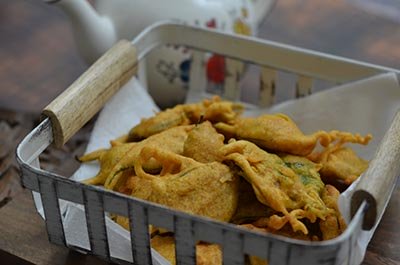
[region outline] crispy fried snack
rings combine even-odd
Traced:
[[[186,115],[191,121],[192,123],[196,123],[200,120],[207,120],[213,123],[222,122],[230,124],[234,120],[242,113],[244,108],[242,104],[237,103],[229,101],[223,101],[219,96],[215,96],[210,99],[206,99],[199,103],[182,105]]]
[[[327,216],[325,220],[320,220],[319,224],[322,235],[322,239],[325,240],[333,239],[343,233],[347,226],[339,210],[338,205],[338,200],[340,193],[335,187],[330,185],[326,185],[323,191],[322,196],[322,201],[330,208],[335,210]]]
[[[125,156],[133,149],[137,147],[137,143],[126,143],[128,144],[123,144],[112,147],[109,149],[101,149],[82,156],[78,158],[80,162],[87,162],[91,161],[98,160],[100,164],[100,169],[99,173],[94,177],[83,181],[87,184],[98,185],[104,185],[105,181],[109,176],[111,174],[115,175],[114,169],[121,161],[125,160]]]
[[[294,231],[301,231],[307,235],[308,229],[299,219],[306,218],[313,222],[318,218],[323,219],[328,215],[330,211],[325,205],[319,197],[308,194],[308,190],[302,182],[300,177],[290,168],[276,155],[270,154],[248,141],[240,140],[242,141],[232,141],[221,149],[225,156],[225,160],[232,161],[243,171],[243,176],[252,186],[259,201],[285,216],[274,215],[270,217],[268,226],[277,230],[281,229],[289,221]]]
[[[317,241],[319,240],[317,236],[315,235],[310,234],[306,235],[300,232],[293,232],[293,231],[290,226],[286,225],[281,229],[280,230],[276,230],[268,227],[259,227],[253,224],[242,224],[244,225],[240,225],[240,227],[251,230],[257,232],[271,234],[275,234],[283,236],[301,240],[310,241]],[[248,256],[250,265],[267,265],[270,263],[264,259],[262,259],[256,256]]]
[[[227,101],[223,101],[217,96],[210,100],[206,99],[199,103],[180,105],[175,106],[174,108],[163,111],[148,119],[144,119],[137,125],[131,129],[128,135],[128,141],[136,141],[144,139],[152,135],[173,127],[181,125],[196,124],[202,120],[208,120],[214,123],[219,122],[230,123],[243,111],[243,105]]]
[[[148,146],[162,147],[164,149],[180,154],[183,152],[183,144],[187,137],[188,133],[193,126],[183,126],[175,127],[152,136],[138,143],[129,143],[117,145],[108,149],[99,150],[85,155],[78,159],[82,162],[86,162],[96,160],[100,160],[100,171],[96,176],[85,181],[84,183],[96,185],[100,184],[109,189],[116,189],[121,180],[124,171],[133,168],[134,161],[138,159],[139,154],[143,147]],[[160,166],[156,161],[149,161],[144,167],[149,171],[159,170]]]
[[[110,149],[102,149],[80,157],[81,162],[98,160],[100,164],[100,172],[94,177],[84,182],[101,186],[128,195],[156,203],[181,211],[239,225],[250,230],[265,233],[271,233],[306,241],[328,240],[338,236],[345,230],[346,225],[339,211],[337,203],[339,193],[335,187],[324,184],[339,181],[349,185],[368,167],[368,162],[358,157],[351,148],[343,147],[346,143],[368,144],[372,136],[369,134],[365,136],[335,130],[329,131],[320,130],[306,136],[289,117],[283,114],[267,114],[252,118],[242,117],[243,105],[223,100],[217,97],[197,103],[181,105],[158,113],[150,118],[144,119],[125,135],[111,141]],[[174,239],[170,232],[163,234],[165,230],[149,225],[152,246],[175,265],[175,248]],[[220,247],[212,244],[197,243],[197,264],[222,264],[222,255]],[[125,228],[130,229],[128,218],[111,214],[112,219]],[[267,261],[250,256],[248,260],[252,265],[267,265]],[[224,139],[230,139],[227,145]]]
[[[358,143],[367,144],[371,136],[362,137],[345,132],[333,131],[329,132],[323,131],[318,131],[310,135],[304,135],[294,122],[287,116],[283,114],[266,114],[255,118],[237,118],[233,124],[218,123],[214,126],[218,131],[222,133],[228,138],[236,138],[250,141],[265,149],[276,152],[281,152],[303,156],[309,155],[314,149],[318,142],[323,146],[327,146],[332,142],[337,140]]]
[[[146,119],[142,119],[141,122],[130,130],[128,136],[128,141],[138,141],[146,138],[150,136],[161,132],[167,129],[182,125],[187,125],[191,123],[187,118],[185,114],[182,110],[182,105],[178,105],[178,106],[172,109],[168,109],[164,111],[158,113],[154,116],[150,118]]]
[[[204,122],[195,126],[189,133],[187,138],[184,144],[184,148],[183,155],[194,159],[199,162],[206,163],[216,161],[222,161],[222,156],[220,152],[220,148],[224,145],[224,136],[218,133],[209,121]]]
[[[310,233],[306,235],[299,231],[298,232],[294,232],[291,228],[290,226],[286,225],[279,230],[276,230],[272,228],[268,227],[259,227],[256,221],[255,223],[249,224],[244,224],[240,225],[240,227],[248,229],[254,231],[262,233],[272,234],[284,236],[296,239],[308,241],[319,241],[319,237],[315,235]]]
[[[114,217],[114,221],[127,230],[130,230],[129,221],[130,220],[126,217],[117,215]]]
[[[308,194],[318,200],[320,199],[320,196],[325,186],[320,177],[319,172],[322,166],[322,165],[315,163],[304,157],[297,156],[291,155],[282,155],[281,158],[288,167],[290,168],[298,175]]]
[[[326,148],[323,152],[317,155],[311,155],[311,159],[323,165],[320,172],[321,176],[326,183],[330,183],[334,184],[339,181],[344,183],[348,186],[356,180],[368,167],[369,162],[357,156],[357,155],[351,148],[347,147],[343,147],[340,145],[334,145],[334,146]]]
[[[219,246],[215,244],[200,243],[196,245],[196,263],[199,265],[217,265],[222,264],[222,252]],[[156,236],[151,239],[151,246],[157,251],[173,265],[176,264],[175,247],[174,236]]]
[[[267,218],[261,218],[251,224],[245,224],[240,226],[252,230],[267,233],[277,234],[296,239],[310,241],[328,240],[336,237],[343,233],[346,228],[346,224],[338,208],[338,199],[340,194],[338,190],[334,187],[330,185],[327,185],[323,188],[321,197],[323,201],[328,208],[333,210],[326,216],[325,220],[321,219],[319,220],[318,225],[319,231],[313,227],[314,229],[313,233],[306,235],[300,232],[295,232],[286,224],[282,229],[278,230],[268,227]]]
[[[231,172],[228,166],[218,162],[214,162],[206,164],[200,163],[192,159],[168,151],[153,147],[145,147],[141,150],[139,158],[134,163],[136,175],[128,179],[126,184],[131,190],[131,195],[143,199],[164,205],[179,210],[190,213],[208,217],[222,221],[229,221],[232,217],[237,207],[238,193],[237,194],[239,178]],[[163,166],[160,174],[154,175],[145,172],[143,167],[150,159],[154,159]]]
[[[250,265],[268,265],[268,262],[267,261],[255,256],[249,256],[249,261]]]
[[[252,222],[262,217],[267,217],[277,213],[269,207],[261,203],[257,198],[251,185],[244,179],[240,177],[239,185],[238,198],[238,205],[235,213],[232,218],[231,222],[236,224],[240,224]]]

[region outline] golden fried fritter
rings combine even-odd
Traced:
[[[151,147],[144,147],[140,153],[140,157],[135,163],[135,168],[136,176],[130,177],[126,184],[132,191],[131,195],[143,199],[164,205],[179,210],[189,213],[204,216],[222,221],[229,221],[232,217],[237,207],[238,195],[238,182],[239,178],[230,171],[229,167],[219,162],[215,162],[204,164],[183,156],[157,148]],[[143,170],[143,165],[150,159],[154,159],[163,166],[160,174],[154,175],[147,173]]]
[[[249,261],[250,265],[268,265],[268,262],[267,261],[255,256],[249,256]]]
[[[268,227],[258,227],[257,225],[251,224],[242,224],[244,225],[240,225],[240,227],[251,230],[257,232],[269,234],[274,234],[292,238],[301,240],[310,241],[317,241],[320,239],[315,235],[310,234],[306,235],[301,232],[293,232],[293,231],[290,226],[286,225],[282,228],[280,230],[276,230]],[[249,256],[249,263],[252,265],[268,265],[268,262],[264,259],[262,259],[256,256]]]
[[[171,109],[159,112],[154,116],[146,119],[142,119],[140,123],[131,129],[128,136],[128,141],[136,141],[144,139],[152,135],[173,127],[181,125],[196,124],[203,120],[207,120],[213,123],[220,122],[229,123],[237,117],[243,111],[243,105],[227,101],[223,101],[217,96],[210,100],[206,99],[201,102],[192,104],[178,105]]]
[[[246,224],[240,225],[240,227],[248,229],[254,231],[263,233],[279,235],[288,237],[301,240],[310,241],[319,241],[319,238],[315,235],[311,234],[311,233],[306,235],[299,231],[298,232],[294,232],[289,225],[286,225],[281,228],[282,229],[276,230],[267,226],[259,227],[257,223],[257,222],[250,224]]]
[[[187,137],[188,133],[193,126],[189,125],[190,126],[181,126],[172,128],[150,137],[140,142],[117,145],[106,150],[101,150],[85,155],[80,158],[81,163],[94,160],[100,160],[100,172],[94,177],[84,181],[86,183],[95,185],[99,184],[104,185],[105,188],[110,189],[114,189],[123,173],[125,170],[132,169],[134,161],[138,159],[139,154],[143,147],[147,146],[147,147],[151,146],[158,147],[180,154],[183,152],[183,144]],[[155,170],[161,167],[160,165],[154,161],[149,161],[144,167],[148,170]]]
[[[280,155],[281,158],[287,166],[293,170],[300,178],[301,181],[305,187],[308,194],[318,200],[323,190],[325,185],[321,179],[319,172],[322,166],[319,164],[317,164],[304,157],[297,156],[291,155]]]
[[[326,185],[323,191],[322,195],[322,199],[326,205],[330,208],[335,210],[327,216],[325,220],[320,220],[319,224],[322,235],[322,239],[325,240],[333,239],[343,233],[347,226],[339,210],[338,205],[338,201],[340,194],[338,190],[334,186]]]
[[[219,246],[215,244],[200,243],[196,245],[196,264],[201,265],[217,265],[222,264],[222,252]],[[173,265],[176,264],[175,247],[175,242],[173,236],[156,236],[151,239],[151,246],[165,258]]]
[[[132,128],[129,132],[128,137],[128,141],[138,141],[146,138],[150,136],[171,128],[182,125],[186,125],[191,124],[184,113],[179,106],[172,109],[168,109],[164,111],[159,112],[154,116],[146,119],[142,119],[140,123]]]
[[[209,121],[206,121],[197,125],[190,131],[186,140],[184,144],[184,148],[183,155],[194,159],[199,162],[207,163],[208,162],[218,161],[222,161],[222,157],[220,153],[220,149],[224,144],[224,136],[218,133]]]
[[[268,226],[268,217],[261,218],[250,224],[244,224],[240,226],[254,231],[266,233],[270,233],[284,236],[292,238],[301,240],[312,241],[327,240],[332,239],[338,236],[346,229],[346,225],[344,220],[338,208],[338,198],[340,194],[336,188],[330,185],[326,185],[322,191],[322,199],[326,206],[331,210],[324,220],[320,218],[318,223],[312,227],[308,226],[308,228],[314,228],[313,232],[306,235],[300,232],[295,232],[287,225],[278,230]]]
[[[129,219],[126,217],[117,215],[114,217],[114,221],[124,228],[124,229],[129,230],[130,230]]]
[[[308,218],[311,222],[315,222],[317,217],[324,219],[330,211],[325,205],[319,197],[308,194],[307,189],[297,174],[283,162],[283,160],[274,154],[270,154],[248,141],[240,140],[242,141],[232,141],[221,149],[225,156],[225,160],[232,161],[243,171],[243,176],[252,186],[259,201],[285,216],[272,215],[269,219],[269,226],[277,230],[281,228],[289,221],[294,231],[301,231],[305,234],[309,233],[306,227],[299,219]]]
[[[233,121],[243,112],[243,105],[241,104],[229,101],[223,101],[219,96],[215,96],[210,99],[206,99],[199,103],[182,105],[186,115],[193,123],[197,123],[201,120],[207,120],[213,123],[222,122],[230,124]]]
[[[99,184],[104,185],[107,178],[112,172],[115,166],[125,159],[125,156],[135,147],[137,147],[137,143],[128,143],[114,146],[109,149],[101,149],[82,156],[79,159],[80,162],[87,162],[91,161],[98,160],[100,164],[100,170],[98,174],[94,177],[83,181],[88,184],[97,185]]]
[[[239,184],[238,199],[238,205],[235,213],[232,218],[231,222],[237,224],[252,222],[262,217],[267,217],[277,213],[269,207],[261,203],[257,198],[251,185],[244,178],[240,178]]]
[[[334,186],[325,185],[323,181],[328,182],[340,181],[349,185],[367,168],[368,162],[360,158],[349,148],[342,146],[346,143],[368,144],[372,136],[339,131],[318,131],[306,136],[289,117],[283,114],[267,114],[252,118],[240,117],[244,107],[240,104],[221,100],[218,96],[192,104],[179,105],[161,112],[148,119],[144,119],[126,134],[110,142],[111,148],[98,150],[79,158],[83,162],[96,160],[100,161],[100,172],[94,177],[84,182],[91,184],[101,184],[106,188],[192,214],[203,216],[217,220],[234,223],[257,232],[270,233],[307,241],[328,240],[338,236],[347,228],[337,206],[339,193]],[[175,248],[174,239],[171,233],[163,234],[163,229],[149,226],[149,232],[153,238],[151,242],[152,246],[173,264],[175,264]],[[222,254],[219,245],[197,243],[197,264],[222,264]],[[128,217],[112,215],[113,220],[125,228],[130,230]],[[248,260],[252,265],[264,265],[268,264],[265,260],[250,256]],[[225,144],[224,139],[231,139],[229,143]]]
[[[315,161],[322,164],[322,168],[320,172],[321,176],[325,182],[334,184],[338,181],[345,183],[347,185],[351,185],[368,167],[369,162],[357,156],[357,155],[351,148],[347,147],[338,146],[333,146],[332,148],[328,148],[323,152],[317,156],[312,157]]]
[[[287,153],[295,155],[306,156],[312,152],[318,142],[323,146],[328,146],[331,142],[344,139],[348,142],[353,142],[365,144],[370,140],[371,136],[362,137],[358,135],[353,135],[346,132],[333,131],[329,132],[323,131],[318,131],[310,135],[304,135],[294,122],[287,116],[283,114],[267,114],[254,118],[239,118],[235,120],[233,124],[219,123],[215,124],[215,128],[229,138],[232,137],[250,141],[270,151]]]

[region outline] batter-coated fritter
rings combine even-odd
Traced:
[[[139,154],[143,147],[147,147],[151,146],[158,147],[180,154],[183,152],[183,144],[187,137],[188,133],[193,126],[183,126],[175,127],[152,136],[140,142],[134,143],[129,143],[117,145],[109,149],[96,151],[92,153],[85,155],[80,158],[81,162],[96,160],[100,160],[100,171],[96,176],[85,181],[84,183],[96,185],[100,184],[109,189],[114,189],[117,185],[124,171],[133,168],[134,161],[138,159]],[[155,161],[149,160],[144,167],[148,170],[156,170],[160,168],[160,165]]]
[[[250,142],[241,140],[242,141],[234,141],[223,147],[222,151],[225,156],[225,160],[232,161],[243,171],[243,175],[252,186],[259,201],[285,216],[274,215],[270,217],[268,226],[278,230],[288,222],[290,223],[294,231],[301,231],[305,234],[309,233],[306,227],[299,219],[308,218],[311,222],[315,222],[317,217],[324,220],[330,211],[325,205],[320,198],[316,198],[308,193],[305,185],[301,182],[301,178],[276,155],[268,153]]]
[[[232,173],[228,166],[218,162],[204,164],[183,156],[157,148],[151,147],[144,147],[141,152],[139,158],[135,163],[135,168],[136,176],[129,178],[126,184],[131,190],[131,195],[143,199],[164,205],[179,210],[189,213],[204,216],[222,221],[229,221],[232,217],[237,207],[238,193],[238,182],[239,178]],[[145,172],[142,165],[151,159],[154,159],[163,166],[160,174],[154,175]]]
[[[322,181],[318,172],[321,168],[321,165],[315,163],[304,157],[284,154],[286,155],[281,154],[280,157],[286,165],[290,168],[299,176],[302,183],[308,195],[313,198],[313,200],[317,201],[321,204],[323,202],[321,197],[324,190],[325,185]],[[270,229],[268,226],[271,222],[269,218],[272,214],[269,214],[268,216],[258,218],[258,220],[253,223],[258,227],[263,228]],[[275,233],[279,233],[283,235],[282,229],[278,230],[280,232],[273,232]],[[297,238],[296,233],[291,232],[294,236],[290,237]],[[287,230],[287,224],[283,227]]]
[[[272,229],[268,227],[257,227],[256,225],[250,224],[242,224],[244,225],[240,225],[240,227],[245,228],[251,230],[255,232],[270,234],[274,234],[292,238],[301,240],[310,241],[317,241],[319,240],[317,236],[313,235],[310,234],[306,235],[300,232],[293,232],[293,231],[289,226],[285,225],[282,229],[278,230]],[[252,265],[268,265],[269,263],[264,259],[262,259],[256,256],[249,256],[249,263]]]
[[[331,148],[327,148],[323,153],[316,156],[312,157],[313,160],[323,165],[320,173],[325,182],[334,184],[338,181],[345,183],[346,185],[350,185],[368,168],[369,162],[357,156],[357,155],[351,148],[347,147],[337,146],[339,147],[334,146]]]
[[[297,156],[291,155],[281,155],[281,158],[288,167],[289,167],[299,176],[302,183],[305,187],[308,194],[318,200],[323,190],[325,185],[321,179],[319,172],[322,166],[319,164],[317,164],[304,157]]]
[[[264,217],[268,217],[276,213],[276,212],[269,207],[261,203],[257,198],[251,185],[244,178],[240,178],[239,185],[238,205],[235,213],[232,218],[231,222],[236,224],[240,224],[252,222],[260,218]]]
[[[155,116],[146,119],[142,119],[141,122],[130,130],[128,136],[128,141],[138,141],[146,138],[150,136],[161,132],[167,129],[182,125],[187,125],[191,123],[182,110],[182,105],[178,105],[178,106],[172,109],[168,109],[164,111],[158,112]]]
[[[256,222],[252,224],[244,224],[239,226],[256,232],[271,234],[279,235],[288,237],[301,240],[310,241],[319,241],[319,239],[317,236],[310,233],[306,235],[299,231],[298,232],[294,232],[291,228],[290,226],[286,225],[279,230],[276,230],[272,228],[268,227],[259,227],[257,226],[257,222]]]
[[[363,143],[367,143],[371,137],[370,135],[363,137],[346,132],[334,131],[329,132],[323,131],[318,131],[310,135],[304,135],[294,122],[287,116],[283,114],[267,114],[254,118],[237,118],[233,124],[218,123],[214,126],[219,132],[223,133],[226,137],[247,140],[252,142],[270,151],[287,153],[295,155],[306,156],[312,152],[318,142],[323,146],[327,146],[332,142],[337,140],[341,141],[345,139],[348,142]]]
[[[347,226],[339,210],[338,204],[338,200],[340,195],[339,191],[333,186],[329,185],[326,185],[323,191],[322,195],[322,199],[326,205],[330,208],[335,210],[327,216],[325,220],[320,220],[319,224],[322,235],[322,239],[325,240],[333,239],[343,233]]]
[[[196,245],[196,265],[218,265],[222,264],[222,252],[220,246],[214,244],[200,243]],[[175,247],[174,237],[170,236],[156,236],[151,239],[151,246],[165,258],[173,265],[176,264]]]
[[[175,106],[174,108],[163,111],[148,119],[144,119],[137,125],[130,130],[128,137],[128,141],[136,141],[144,139],[152,135],[176,126],[190,124],[196,124],[203,120],[207,120],[213,123],[219,122],[230,123],[243,111],[243,105],[227,101],[223,101],[218,97],[214,97],[210,100],[206,99],[199,103],[180,105]]]
[[[224,145],[224,136],[218,133],[209,121],[206,121],[197,125],[190,131],[186,140],[184,144],[184,148],[183,155],[204,163],[216,161],[222,161],[222,157],[220,152],[220,148]]]
[[[249,261],[250,265],[268,265],[269,263],[267,261],[255,256],[249,256]]]
[[[118,171],[118,165],[124,160],[126,155],[132,150],[137,149],[137,143],[127,143],[125,144],[117,145],[108,149],[101,149],[87,154],[79,158],[79,162],[87,162],[91,161],[98,160],[100,164],[100,172],[94,177],[83,181],[87,184],[98,185],[103,185],[110,174],[115,174],[115,171]]]
[[[106,188],[192,214],[203,216],[240,225],[245,228],[260,232],[276,234],[302,240],[328,240],[336,237],[342,233],[346,227],[337,205],[339,193],[334,187],[324,184],[322,180],[339,180],[349,184],[366,169],[368,162],[358,157],[351,149],[342,146],[346,143],[367,144],[372,137],[340,131],[318,131],[306,136],[291,119],[283,114],[267,114],[253,118],[240,117],[244,107],[240,104],[221,100],[218,96],[198,103],[181,105],[158,113],[154,116],[143,120],[128,133],[110,142],[111,147],[93,152],[80,158],[82,162],[100,160],[100,173],[85,182],[91,184],[101,184]],[[149,226],[149,232],[153,238],[151,242],[153,247],[174,264],[175,260],[174,240],[170,233],[162,235],[163,229]],[[216,245],[197,243],[197,264],[222,264],[222,255],[220,247]],[[128,217],[111,215],[112,219],[125,228],[130,229]],[[267,264],[265,260],[254,257],[248,257],[251,264]],[[233,138],[226,145],[224,140]]]
[[[210,99],[206,99],[199,103],[182,105],[186,116],[190,119],[192,123],[197,123],[201,120],[207,120],[213,123],[222,122],[230,124],[232,122],[242,113],[244,108],[242,104],[229,101],[223,101],[219,96],[215,96]]]

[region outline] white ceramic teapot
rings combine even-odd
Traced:
[[[181,20],[188,24],[209,27],[240,34],[255,35],[258,25],[272,5],[273,0],[111,0],[95,0],[91,6],[86,0],[46,0],[46,2],[51,3],[63,9],[71,21],[77,45],[83,57],[87,63],[91,64],[117,41],[122,38],[132,39],[146,27],[157,21],[169,19],[176,19]],[[191,56],[191,52],[182,47],[162,47],[147,57],[146,67],[147,71],[147,83],[151,94],[158,104],[162,106],[168,106],[183,101],[187,87]],[[212,70],[219,66],[219,58],[211,57],[208,66]],[[216,79],[212,82],[220,82],[222,77],[211,73],[208,78]]]

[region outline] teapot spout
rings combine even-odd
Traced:
[[[78,48],[82,56],[87,63],[91,64],[94,62],[114,44],[117,40],[116,34],[113,23],[108,17],[100,16],[92,6],[85,0],[61,0],[59,1],[47,1],[61,8],[66,14],[71,21],[74,35]]]

